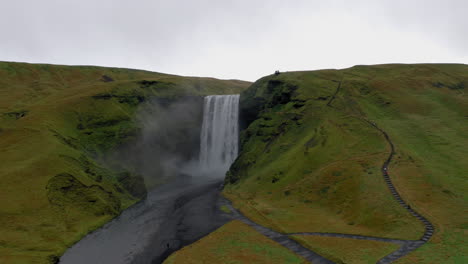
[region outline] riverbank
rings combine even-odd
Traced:
[[[59,262],[65,264],[84,263],[160,263],[173,252],[186,245],[190,244],[213,231],[232,219],[229,215],[221,210],[219,191],[221,180],[212,179],[181,177],[173,182],[160,186],[149,193],[146,200],[124,211],[120,216],[84,238],[65,252]]]

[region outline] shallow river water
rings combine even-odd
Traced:
[[[94,232],[88,235],[66,251],[60,260],[60,264],[80,264],[87,263],[104,264],[111,263],[115,264],[124,263],[161,263],[169,254],[183,246],[190,244],[211,232],[230,220],[229,215],[224,213],[220,210],[220,188],[222,181],[218,180],[194,180],[187,177],[159,187],[148,194],[148,198],[124,211],[121,215]]]

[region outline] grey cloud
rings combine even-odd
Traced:
[[[399,0],[318,1],[308,0],[285,1],[273,0],[240,0],[236,1],[208,0],[191,1],[187,0],[164,1],[158,0],[102,0],[98,1],[84,0],[47,0],[39,1],[17,0],[4,2],[0,11],[0,60],[70,64],[87,64],[135,68],[185,75],[193,75],[254,80],[277,69],[284,70],[293,70],[348,67],[356,64],[365,64],[399,62],[453,62],[466,63],[468,59],[468,20],[464,19],[468,4],[465,0],[428,1],[418,0],[407,1]]]

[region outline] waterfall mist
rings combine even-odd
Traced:
[[[191,177],[198,181],[202,179],[222,178],[238,154],[238,141],[239,95],[210,95],[212,96],[200,97],[196,96],[172,99],[168,98],[156,98],[147,102],[140,107],[137,116],[137,122],[140,129],[135,139],[120,148],[106,159],[106,163],[117,169],[124,169],[143,176],[146,186],[150,189],[170,179],[182,176]]]
[[[135,139],[122,146],[106,159],[106,163],[114,168],[127,170],[143,176],[147,188],[150,189],[157,185],[170,179],[191,172],[185,168],[196,162],[197,164],[198,159],[200,142],[200,134],[203,112],[203,97],[195,96],[180,98],[155,98],[147,102],[141,106],[136,116],[139,131]]]

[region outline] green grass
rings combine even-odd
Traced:
[[[395,202],[388,191],[379,169],[388,154],[389,147],[380,133],[364,122],[364,118],[374,121],[389,134],[396,147],[396,154],[389,171],[392,179],[402,196],[414,208],[435,224],[436,232],[429,242],[397,263],[465,263],[468,254],[465,239],[467,230],[466,207],[467,198],[468,144],[467,108],[468,65],[379,65],[375,66],[358,66],[338,71],[290,72],[262,78],[241,94],[243,121],[252,122],[241,134],[242,152],[228,173],[224,193],[243,213],[257,222],[282,232],[337,232],[405,239],[418,239],[424,227]],[[135,139],[139,128],[134,118],[139,105],[152,96],[171,99],[187,95],[199,96],[208,94],[237,93],[249,84],[244,82],[178,76],[126,69],[91,67],[74,67],[0,62],[0,181],[0,263],[52,263],[66,248],[140,199],[142,182],[140,177],[110,170],[101,166],[97,160],[116,147]],[[257,261],[271,263],[272,259],[302,262],[297,256],[237,224],[213,235],[173,256],[167,261],[186,261],[190,255],[197,261],[211,255],[215,261],[226,260],[237,262]],[[336,91],[339,80],[342,85],[330,107],[326,105]],[[334,256],[343,252],[318,247]]]
[[[223,205],[220,207],[221,211],[222,211],[229,214],[232,213],[228,206],[224,205]]]
[[[241,109],[245,119],[252,122],[241,134],[242,151],[228,173],[224,194],[246,215],[258,222],[282,232],[337,232],[405,239],[418,239],[423,233],[423,226],[400,206],[391,196],[380,173],[380,167],[388,155],[389,147],[382,135],[365,122],[364,118],[374,121],[389,134],[396,147],[396,154],[389,171],[394,183],[405,200],[435,224],[436,232],[431,242],[408,257],[419,263],[431,263],[430,259],[436,259],[444,264],[467,255],[462,235],[466,230],[466,217],[458,212],[466,208],[468,158],[468,130],[467,117],[468,101],[465,88],[468,84],[468,65],[378,65],[374,66],[358,66],[338,71],[290,72],[260,79],[241,95]],[[342,85],[330,108],[327,105],[340,80]]]
[[[53,262],[68,247],[92,230],[100,226],[143,197],[145,193],[143,180],[139,176],[110,170],[101,166],[97,161],[117,146],[135,139],[139,128],[135,119],[135,114],[140,104],[151,97],[172,98],[189,95],[196,96],[217,93],[238,93],[249,84],[239,81],[226,81],[207,78],[183,77],[136,70],[85,66],[78,67],[0,62],[0,161],[0,179],[2,183],[0,187],[0,263],[44,263]]]
[[[240,221],[237,220],[230,222],[198,241],[172,254],[169,258],[164,261],[165,264],[192,263],[265,263],[279,264],[288,263],[308,263],[301,257],[296,255],[279,244],[269,239],[256,231],[256,230]]]
[[[382,258],[396,250],[401,246],[395,244],[377,241],[363,240],[344,238],[323,237],[317,236],[303,236],[298,235],[290,237],[292,238],[318,254],[338,264],[373,264]]]

